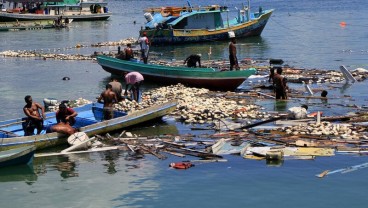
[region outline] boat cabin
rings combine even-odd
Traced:
[[[228,10],[226,7],[221,7],[217,5],[211,5],[213,6],[199,8],[185,7],[164,7],[159,10],[156,8],[147,9],[145,15],[147,21],[146,25],[146,29],[151,29],[156,28],[165,29],[169,28],[176,29],[204,29],[202,28],[213,29],[220,28],[224,26],[223,19],[221,13]]]
[[[108,12],[107,7],[107,0],[35,0],[37,1],[29,0],[6,0],[2,6],[2,11],[9,13],[19,13],[23,14],[28,13],[36,14],[53,15],[74,15],[89,14],[106,13]]]

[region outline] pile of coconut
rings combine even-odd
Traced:
[[[173,112],[174,116],[187,123],[210,123],[215,120],[232,118],[241,119],[256,119],[260,120],[269,118],[271,116],[266,113],[259,111],[260,107],[253,104],[240,104],[233,100],[228,100],[222,97],[211,97],[207,96],[210,91],[207,89],[186,87],[181,84],[157,88],[142,94],[142,102],[138,104],[137,102],[133,101],[125,100],[114,105],[114,109],[130,112],[143,109],[153,105],[167,102],[171,100],[178,100],[177,110]]]
[[[360,131],[353,127],[352,125],[348,124],[336,124],[328,122],[325,121],[318,124],[299,125],[293,126],[282,127],[280,130],[285,133],[289,135],[301,135],[299,136],[307,135],[322,136],[326,136],[335,138],[339,138],[347,140],[351,140],[368,139],[368,136],[364,135],[363,132]]]

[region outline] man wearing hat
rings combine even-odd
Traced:
[[[138,42],[141,48],[141,56],[145,64],[147,64],[148,60],[149,45],[149,41],[147,37],[147,33],[145,32],[144,31],[142,35],[138,40]]]

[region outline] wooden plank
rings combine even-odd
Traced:
[[[119,146],[110,146],[106,147],[98,148],[82,151],[78,151],[61,153],[43,153],[35,154],[34,158],[35,157],[41,157],[56,156],[65,155],[74,154],[89,153],[103,151],[115,150],[119,149]]]

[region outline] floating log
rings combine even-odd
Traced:
[[[159,159],[163,160],[167,158],[166,156],[158,153],[152,150],[148,147],[142,145],[137,147],[155,156]]]
[[[206,152],[195,150],[181,147],[176,149],[170,148],[165,148],[168,150],[173,152],[177,152],[179,151],[183,153],[184,154],[198,157],[207,159],[208,158],[222,158],[222,156]]]
[[[180,153],[175,152],[167,150],[162,150],[163,152],[176,156],[181,157],[185,157],[185,155]]]
[[[262,121],[258,122],[248,125],[240,127],[240,129],[246,129],[253,128],[253,127],[261,125],[267,123],[273,122],[281,119],[286,118],[286,116],[278,116],[280,117],[276,117]]]

